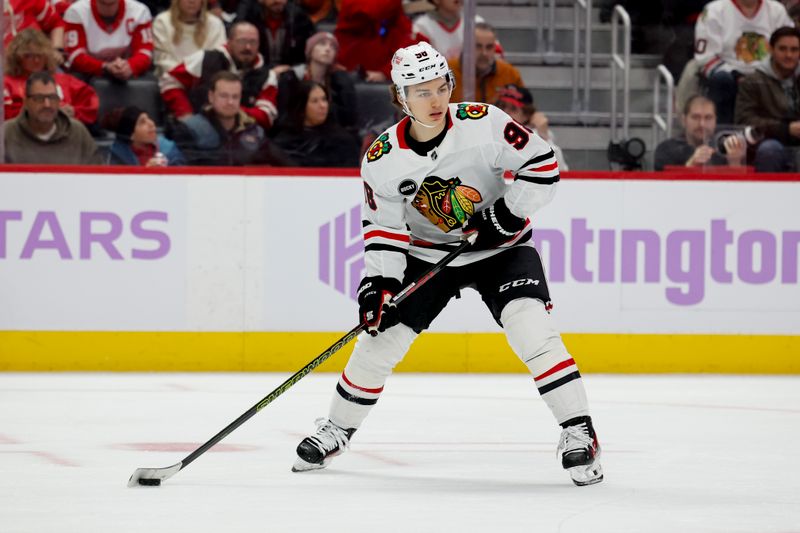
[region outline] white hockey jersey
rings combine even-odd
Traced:
[[[458,245],[463,235],[462,227],[468,218],[503,197],[510,211],[521,218],[528,218],[553,198],[560,171],[553,151],[538,135],[519,124],[498,108],[482,103],[449,104],[449,128],[440,145],[423,157],[409,148],[406,138],[407,117],[381,134],[368,150],[362,162],[361,173],[364,182],[365,200],[362,210],[366,271],[368,276],[384,276],[403,280],[407,253],[428,262],[436,262]],[[531,228],[529,220],[524,229],[500,248],[461,254],[451,265],[459,266],[489,257],[512,245],[530,245]],[[504,178],[505,171],[511,171],[515,181],[510,183]]]
[[[754,72],[756,64],[769,54],[768,44],[770,35],[781,26],[795,26],[783,4],[775,0],[761,0],[758,8],[752,18],[747,18],[735,0],[715,0],[706,5],[695,26],[695,58],[699,64],[704,76],[708,77],[717,70],[728,71],[734,70],[747,74]]]
[[[151,65],[153,45],[150,11],[145,5],[135,0],[121,0],[117,15],[111,25],[107,24],[99,14],[93,0],[78,0],[68,8],[64,15],[65,27],[65,51],[67,55],[65,67],[89,74],[98,75],[102,73],[102,62],[112,60],[118,57],[129,58],[135,77],[141,74]]]

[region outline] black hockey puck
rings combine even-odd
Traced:
[[[140,478],[138,481],[139,485],[148,486],[160,486],[161,482],[161,480],[157,478],[147,479],[149,478]]]

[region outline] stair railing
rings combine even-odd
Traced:
[[[572,107],[574,112],[589,111],[591,87],[592,21],[592,0],[575,0],[574,11],[572,82],[573,82]],[[581,32],[584,36],[584,60],[583,83],[581,83],[579,63],[580,55],[580,42]],[[583,97],[582,102],[579,94],[579,88],[583,85]]]
[[[546,64],[553,64],[561,61],[556,57],[555,50],[556,10],[556,0],[550,0],[545,15],[545,0],[538,0],[537,11],[537,51],[541,54]],[[545,37],[545,27],[547,36]]]
[[[666,66],[662,64],[657,67],[657,74],[654,86],[652,140],[654,149],[661,140],[661,133],[664,132],[664,138],[668,139],[672,137],[672,133],[674,106],[674,78]],[[662,93],[662,88],[666,89],[665,113],[662,116],[661,111],[660,97]]]
[[[620,5],[615,5],[612,15],[612,37],[610,66],[611,88],[610,96],[611,100],[610,111],[610,130],[611,140],[615,142],[620,140],[617,136],[618,115],[617,111],[618,89],[617,75],[619,70],[623,73],[622,96],[622,138],[629,139],[630,102],[631,40],[631,23],[629,13]],[[619,23],[623,25],[623,55],[619,54]]]

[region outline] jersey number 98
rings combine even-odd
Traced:
[[[504,137],[507,142],[512,145],[515,149],[520,150],[525,147],[529,140],[529,133],[522,127],[515,122],[508,122],[504,130]]]

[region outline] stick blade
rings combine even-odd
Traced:
[[[128,483],[128,487],[149,486],[160,486],[161,482],[171,477],[181,469],[183,463],[178,463],[169,467],[161,468],[137,468],[131,476]]]

